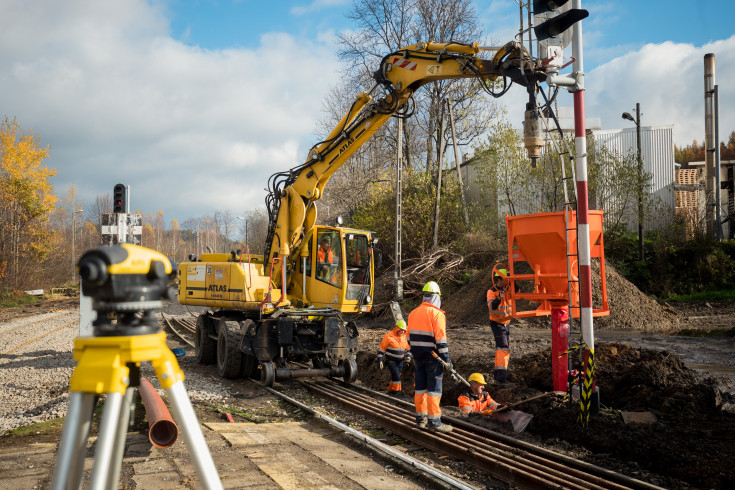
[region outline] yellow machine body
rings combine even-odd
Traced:
[[[356,313],[370,311],[373,291],[372,238],[370,232],[338,227],[314,226],[286,263],[289,271],[285,296],[283,292],[280,261],[272,268],[273,275],[269,274],[270,268],[264,267],[262,255],[212,253],[202,254],[199,261],[180,263],[179,268],[179,303],[191,305],[254,311],[262,310],[264,314],[271,314],[276,308],[285,306],[331,308],[344,313]],[[319,248],[325,239],[330,243],[331,258],[329,262],[320,260]]]

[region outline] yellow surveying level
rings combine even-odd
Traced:
[[[134,391],[139,384],[141,362],[150,361],[160,382],[171,402],[171,408],[178,423],[183,429],[183,436],[203,487],[209,489],[223,488],[183,383],[184,376],[173,353],[166,345],[165,335],[160,329],[155,314],[162,306],[161,299],[173,296],[167,281],[175,273],[171,263],[163,254],[130,243],[107,247],[99,247],[84,253],[78,264],[84,292],[92,298],[92,306],[97,313],[93,336],[75,339],[74,358],[78,363],[70,380],[70,404],[63,430],[51,489],[81,488],[85,450],[97,397],[102,394],[106,395],[89,487],[93,489],[117,488]],[[114,323],[109,317],[117,317]]]

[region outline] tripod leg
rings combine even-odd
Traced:
[[[135,388],[128,388],[125,394],[119,416],[118,423],[112,457],[110,462],[110,466],[106,488],[117,488],[124,452],[129,423],[129,419],[131,411],[130,408],[132,404]]]
[[[53,490],[72,489],[81,488],[81,480],[86,449],[86,444],[89,433],[95,401],[95,395],[81,392],[71,392],[68,412],[64,425],[51,487]]]
[[[95,490],[102,490],[106,489],[114,451],[118,426],[118,421],[121,411],[124,397],[121,393],[111,392],[107,394],[97,442],[97,448],[95,452],[95,460],[90,481],[90,489]]]
[[[222,484],[195,414],[189,398],[182,381],[178,381],[165,390],[172,402],[171,407],[178,423],[182,426],[184,439],[202,485],[206,489],[223,489]]]

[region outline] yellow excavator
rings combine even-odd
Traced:
[[[530,94],[546,76],[543,62],[530,57],[521,44],[512,42],[500,47],[484,47],[474,44],[428,42],[407,46],[384,57],[373,76],[375,83],[371,90],[358,95],[348,111],[325,139],[312,147],[304,163],[288,171],[271,175],[266,202],[270,221],[263,255],[252,255],[244,250],[228,253],[205,253],[179,265],[179,303],[210,308],[198,317],[196,332],[196,358],[202,364],[216,363],[221,377],[254,376],[259,369],[261,381],[269,387],[277,380],[308,376],[337,376],[351,384],[357,377],[355,358],[358,347],[358,332],[354,322],[345,320],[343,314],[369,312],[372,306],[375,267],[380,265],[381,256],[376,247],[377,240],[370,232],[336,226],[318,226],[316,202],[324,195],[324,188],[335,171],[391,117],[409,117],[413,107],[412,96],[423,84],[446,79],[473,78],[490,94],[499,97],[515,82],[528,88]],[[495,51],[492,59],[482,59],[482,52]]]

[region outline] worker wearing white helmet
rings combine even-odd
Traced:
[[[423,302],[411,312],[408,318],[408,326],[409,342],[414,361],[415,384],[414,388],[415,396],[416,421],[419,428],[428,428],[433,431],[442,432],[450,432],[453,428],[447,424],[442,424],[440,404],[444,366],[440,361],[434,358],[434,354],[451,365],[447,344],[445,315],[441,308],[441,292],[437,282],[429,281],[423,288]]]
[[[391,381],[388,388],[388,395],[399,395],[402,389],[401,380],[401,373],[405,362],[410,365],[412,357],[409,346],[406,333],[407,325],[404,320],[398,320],[394,328],[389,332],[384,335],[378,350],[377,361],[380,369],[384,369],[386,362],[391,375]]]

